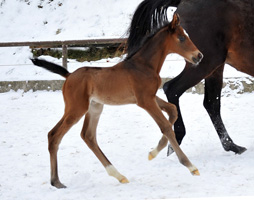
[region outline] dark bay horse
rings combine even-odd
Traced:
[[[221,103],[221,94],[223,79],[223,73],[225,62],[238,70],[254,76],[254,0],[144,0],[135,11],[129,31],[130,33],[127,44],[129,53],[139,48],[141,40],[147,37],[147,33],[151,33],[163,24],[167,22],[167,8],[170,6],[177,7],[176,11],[181,17],[181,25],[188,33],[193,42],[204,55],[204,59],[197,67],[193,67],[191,63],[187,62],[183,71],[176,77],[170,81],[164,84],[163,88],[169,102],[173,103],[177,106],[178,114],[178,119],[174,125],[174,129],[178,143],[181,144],[183,138],[186,132],[179,105],[179,98],[186,90],[200,82],[203,79],[205,79],[205,94],[203,104],[208,113],[221,141],[223,148],[227,151],[232,151],[239,155],[246,150],[246,148],[236,145],[230,137],[223,123],[220,111]]]
[[[65,111],[62,118],[48,134],[48,146],[50,155],[51,171],[51,184],[58,188],[62,188],[66,187],[60,181],[58,176],[57,159],[57,154],[59,145],[63,137],[72,126],[79,121],[80,118],[85,115],[85,120],[81,133],[81,137],[98,158],[108,173],[122,183],[127,183],[128,179],[117,171],[100,149],[97,143],[96,136],[96,130],[100,115],[103,109],[104,104],[114,105],[131,104],[136,104],[147,111],[159,126],[163,135],[157,147],[149,153],[149,159],[153,158],[158,154],[160,150],[166,146],[169,140],[181,163],[188,168],[193,175],[199,175],[198,169],[193,165],[181,150],[176,140],[172,126],[177,118],[177,111],[174,105],[166,102],[155,95],[161,83],[161,79],[159,75],[162,65],[166,57],[170,53],[177,53],[193,64],[198,64],[201,60],[203,56],[185,33],[179,22],[179,16],[175,14],[171,23],[167,24],[143,42],[142,47],[132,54],[127,56],[125,60],[110,68],[90,67],[83,67],[70,74],[65,68],[47,61],[38,59],[32,59],[32,62],[36,65],[58,74],[66,78],[63,88],[63,93],[65,105]],[[170,118],[169,122],[163,115],[162,110],[166,112]]]

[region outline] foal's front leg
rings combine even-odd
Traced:
[[[172,124],[166,119],[156,101],[155,97],[152,99],[148,99],[142,100],[138,102],[138,105],[147,111],[153,118],[156,122],[160,128],[164,136],[168,139],[174,150],[179,159],[180,163],[187,167],[193,175],[199,175],[199,172],[197,168],[191,163],[187,157],[183,152],[176,141],[175,134],[172,128]]]
[[[177,119],[178,114],[176,106],[174,104],[170,103],[167,102],[157,96],[156,97],[156,101],[161,110],[166,112],[168,114],[169,118],[169,122],[173,125]]]
[[[101,113],[103,109],[103,104],[102,104],[92,101],[90,105],[89,109],[85,117],[85,119],[81,135],[82,138],[88,146],[93,152],[97,157],[105,168],[107,172],[109,175],[114,177],[121,183],[127,183],[129,182],[127,178],[118,172],[117,170],[111,163],[103,153],[98,145],[96,138],[96,131],[98,123]]]
[[[169,118],[169,122],[173,125],[177,119],[177,110],[175,105],[167,102],[163,100],[157,96],[156,97],[156,101],[162,111],[164,111],[168,114]],[[164,135],[163,135],[159,142],[157,147],[150,152],[149,153],[148,159],[151,160],[156,157],[161,150],[167,146],[168,140],[166,136]]]

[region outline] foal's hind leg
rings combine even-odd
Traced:
[[[69,113],[65,113],[61,120],[57,123],[55,127],[49,132],[48,137],[48,147],[50,155],[51,173],[51,185],[56,187],[57,188],[65,188],[66,186],[61,183],[58,176],[58,175],[57,154],[59,145],[63,137],[72,126],[83,116],[84,112],[79,114],[77,113],[72,113],[74,114]]]
[[[147,100],[142,100],[138,102],[138,105],[147,111],[153,118],[156,122],[160,128],[163,134],[169,141],[177,155],[180,162],[182,164],[188,168],[193,175],[199,175],[198,169],[192,164],[180,148],[176,140],[175,135],[175,134],[172,128],[172,124],[165,118],[161,110],[156,101],[156,99],[145,99]]]
[[[114,167],[103,153],[99,147],[96,138],[96,131],[98,123],[101,113],[103,109],[103,104],[97,103],[93,101],[92,101],[89,108],[88,112],[85,117],[84,125],[82,130],[81,135],[82,138],[97,157],[105,168],[109,175],[115,177],[119,182],[123,183],[127,183],[129,182],[127,178],[118,172],[115,167]]]
[[[164,111],[168,114],[169,118],[169,122],[173,125],[174,123],[177,119],[177,110],[175,105],[170,103],[165,102],[165,101],[160,98],[156,96],[156,99],[157,103],[162,111]],[[164,135],[163,135],[159,142],[158,146],[150,152],[149,153],[148,159],[151,160],[156,157],[161,150],[167,146],[168,140],[166,136]]]

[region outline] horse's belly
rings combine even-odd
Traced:
[[[91,100],[92,100],[99,103],[103,104],[112,105],[120,105],[131,104],[135,104],[136,102],[135,98],[131,97],[123,98],[118,98],[114,96],[115,97],[108,96],[105,96],[101,97],[92,97]]]
[[[228,50],[228,54],[227,56],[226,63],[232,66],[237,69],[237,70],[248,74],[254,76],[254,47],[250,48],[244,48],[244,46],[241,47],[236,45]]]
[[[91,99],[99,103],[111,105],[119,105],[130,104],[134,104],[136,103],[136,99],[134,95],[130,92],[129,91],[124,89],[116,90],[113,88],[109,89],[111,88],[99,91],[98,91],[92,95]]]

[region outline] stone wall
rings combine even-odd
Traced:
[[[33,91],[41,90],[48,91],[52,91],[61,90],[64,82],[64,80],[33,80],[29,81],[0,81],[0,93],[2,93],[10,91],[15,91],[22,90],[25,92],[32,90]],[[246,92],[250,92],[254,91],[254,78],[245,77],[242,77],[238,78],[225,78],[223,84],[223,93],[226,94],[234,93],[239,94]],[[204,81],[201,81],[200,83],[193,87],[187,90],[187,92],[202,94],[204,93]],[[172,80],[169,78],[162,78],[162,85],[167,81]]]

